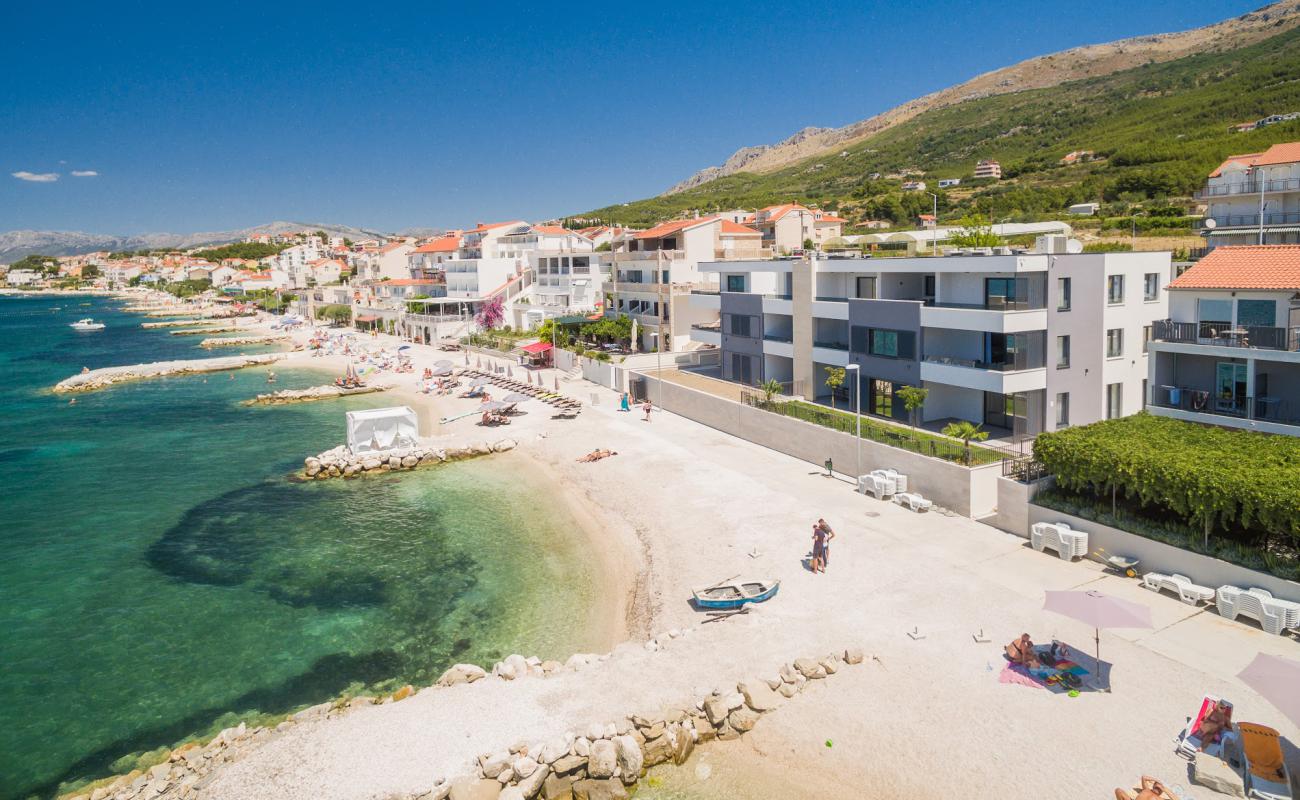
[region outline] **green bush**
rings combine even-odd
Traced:
[[[1257,545],[1281,535],[1290,549],[1300,543],[1300,439],[1196,424],[1144,414],[1039,435],[1034,444],[1035,455],[1064,489],[1084,495],[1109,498],[1113,492],[1142,506],[1170,515],[1195,528],[1226,535],[1245,544]]]

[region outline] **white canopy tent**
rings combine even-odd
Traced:
[[[419,433],[416,412],[407,406],[400,406],[346,412],[348,447],[355,455],[416,445]]]

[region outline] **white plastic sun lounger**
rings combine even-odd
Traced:
[[[901,505],[905,505],[913,511],[919,513],[929,511],[933,505],[933,501],[927,499],[918,493],[912,492],[901,492],[894,495],[893,502]]]
[[[1144,575],[1142,581],[1143,588],[1158,592],[1163,589],[1175,593],[1182,602],[1194,606],[1202,602],[1209,602],[1215,599],[1216,593],[1214,589],[1195,584],[1186,576],[1177,573],[1167,574],[1149,572]]]
[[[1176,751],[1179,755],[1190,760],[1196,758],[1197,753],[1201,751],[1204,745],[1200,737],[1196,732],[1204,718],[1219,704],[1221,698],[1208,694],[1203,696],[1201,703],[1195,716],[1189,718],[1186,727],[1175,740],[1177,744]],[[1222,738],[1219,743],[1212,745],[1209,749],[1214,751],[1210,755],[1221,755]],[[1232,703],[1227,703],[1230,708]]]
[[[1031,529],[1030,542],[1032,547],[1040,552],[1047,548],[1054,550],[1062,560],[1071,560],[1076,557],[1086,556],[1088,552],[1088,538],[1086,532],[1074,531],[1063,523],[1049,523],[1041,522],[1033,525]]]
[[[1235,620],[1237,616],[1244,614],[1257,620],[1265,632],[1280,636],[1287,628],[1291,620],[1291,603],[1275,599],[1267,590],[1256,588],[1242,589],[1238,587],[1225,585],[1218,588],[1216,595],[1216,606],[1220,614],[1226,618]]]
[[[860,490],[865,494],[872,494],[878,499],[883,500],[896,494],[897,488],[894,480],[874,473],[860,476]]]

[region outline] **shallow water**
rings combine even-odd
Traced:
[[[0,799],[51,791],[59,781],[101,775],[118,756],[166,745],[232,719],[226,712],[285,712],[359,686],[430,682],[453,660],[486,663],[511,651],[559,657],[581,642],[572,631],[595,617],[591,566],[577,545],[576,523],[541,483],[507,455],[413,473],[347,481],[295,482],[287,478],[305,456],[341,442],[345,409],[386,405],[382,395],[278,407],[243,407],[238,403],[266,389],[264,368],[125,384],[75,398],[50,394],[47,388],[82,368],[207,356],[195,337],[139,328],[142,317],[118,311],[116,301],[41,297],[0,298],[0,365],[8,379],[0,389],[0,462],[7,474],[0,518],[0,760]],[[279,389],[324,383],[320,372],[277,368]],[[97,333],[74,332],[67,323],[92,314],[110,327]]]

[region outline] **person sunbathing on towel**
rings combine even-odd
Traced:
[[[1034,645],[1028,633],[1024,633],[1021,637],[1012,641],[1005,649],[1008,659],[1014,664],[1030,669],[1042,668],[1042,664],[1034,650]]]
[[[1200,739],[1202,750],[1208,745],[1218,742],[1224,732],[1231,729],[1232,705],[1226,701],[1220,699],[1215,706],[1202,720],[1193,734]]]
[[[580,463],[588,463],[597,461],[617,454],[617,452],[604,449],[597,449],[576,460]]]
[[[1149,776],[1142,776],[1139,790],[1135,792],[1116,788],[1115,793],[1116,800],[1178,800],[1177,796],[1170,791],[1160,781]]]

